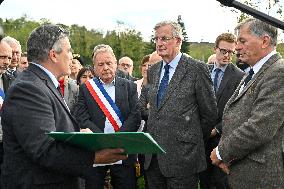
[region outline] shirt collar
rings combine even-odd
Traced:
[[[225,72],[226,68],[227,68],[228,64],[227,64],[223,66],[218,67],[216,63],[214,63],[213,71],[214,69],[214,72],[217,68],[221,69],[222,72]]]
[[[268,60],[270,57],[277,53],[276,50],[274,50],[271,52],[256,63],[252,68],[254,72],[255,75]]]
[[[104,83],[101,79],[102,78],[98,78],[100,82],[104,85],[111,86],[115,86],[115,79],[114,77],[113,81],[108,84]]]
[[[170,68],[173,68],[175,70],[177,66],[179,61],[180,61],[182,54],[180,51],[179,53],[172,61],[168,63],[170,66]],[[163,59],[163,67],[167,64]]]
[[[41,69],[49,76],[56,88],[59,86],[59,83],[54,75],[54,74],[51,73],[51,72],[41,65],[34,62],[31,62],[31,64],[33,64],[37,66]]]

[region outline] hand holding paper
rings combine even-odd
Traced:
[[[123,154],[124,152],[124,150],[122,149],[102,149],[104,150],[97,151],[95,154],[95,159],[94,163],[97,164],[107,164],[116,162],[120,160],[124,160],[127,159],[127,155]]]

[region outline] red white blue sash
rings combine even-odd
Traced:
[[[85,83],[87,88],[92,96],[99,106],[113,127],[115,132],[118,132],[123,123],[123,118],[119,109],[106,91],[101,83],[97,78],[93,78],[92,80],[89,80]]]
[[[5,94],[3,90],[0,88],[0,109],[1,109],[3,102],[5,98]]]

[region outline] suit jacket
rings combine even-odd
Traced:
[[[177,66],[174,74],[165,92],[159,107],[157,107],[157,96],[159,85],[160,74],[162,62],[153,65],[148,71],[149,99],[150,106],[147,126],[147,130],[152,136],[165,150],[166,154],[157,155],[159,167],[163,175],[168,177],[175,176],[184,176],[193,174],[201,171],[206,168],[206,164],[204,148],[204,139],[209,138],[210,133],[217,120],[217,110],[215,97],[209,73],[208,67],[203,63],[197,61],[185,54],[183,54]],[[146,155],[145,162],[145,169],[148,169],[151,161],[152,155]]]
[[[119,78],[124,78],[131,81],[135,81],[139,79],[138,78],[132,77],[128,72],[120,70],[121,69],[117,69],[116,72],[116,76],[121,77]]]
[[[3,90],[5,94],[6,94],[10,86],[15,79],[16,78],[11,75],[6,74],[8,73],[4,73],[2,74],[3,86]],[[2,151],[1,148],[2,150],[2,126],[0,122],[0,165],[2,161],[3,152],[2,154],[3,149]],[[1,111],[0,113],[0,118],[1,116]]]
[[[78,99],[79,89],[79,88],[75,81],[69,78],[65,80],[64,87],[64,98],[72,114],[73,110],[74,112],[74,107]]]
[[[243,79],[238,88],[228,102],[225,108],[223,116],[223,133],[218,147],[221,158],[225,162],[231,164],[230,168],[229,183],[233,188],[283,188],[284,184],[284,169],[282,157],[282,142],[284,138],[284,100],[284,61],[279,54],[275,54],[265,63],[243,90],[239,92],[240,88],[244,81]]]
[[[3,81],[3,85],[4,93],[6,94],[13,81],[15,80],[15,77],[6,73],[3,73],[2,76]]]
[[[226,67],[226,68],[221,82],[218,90],[216,94],[217,105],[218,111],[218,124],[214,126],[218,131],[220,135],[222,132],[222,121],[223,111],[225,107],[226,104],[237,88],[240,82],[245,74],[243,71],[231,63]],[[211,73],[213,71],[214,65],[209,65],[209,69]]]
[[[74,119],[71,115],[62,98],[47,74],[36,65],[30,64],[27,70],[22,72],[13,83],[9,90],[3,105],[2,120],[3,131],[4,161],[2,167],[2,176],[3,188],[15,189],[22,188],[53,188],[51,189],[77,188],[77,176],[81,176],[88,177],[89,171],[92,167],[94,157],[94,153],[81,150],[81,149],[56,141],[45,134],[52,131],[59,131],[66,132],[79,131],[79,127]]]
[[[141,121],[140,114],[137,103],[137,91],[136,84],[128,80],[117,77],[115,79],[115,102],[117,106],[120,110],[123,118],[124,118],[124,122],[120,129],[120,132],[136,132],[140,125]],[[88,128],[95,132],[99,133],[104,132],[105,123],[106,117],[105,115],[91,95],[85,84],[80,86],[79,93],[78,102],[75,107],[74,114],[81,128]],[[123,161],[125,165],[126,164],[134,163],[134,156],[129,156],[127,160]]]

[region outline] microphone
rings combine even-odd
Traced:
[[[270,24],[273,26],[274,26],[283,30],[284,30],[284,22],[275,18],[264,13],[254,9],[246,5],[234,0],[217,0],[217,1],[226,6],[233,7],[243,12],[261,20]]]

